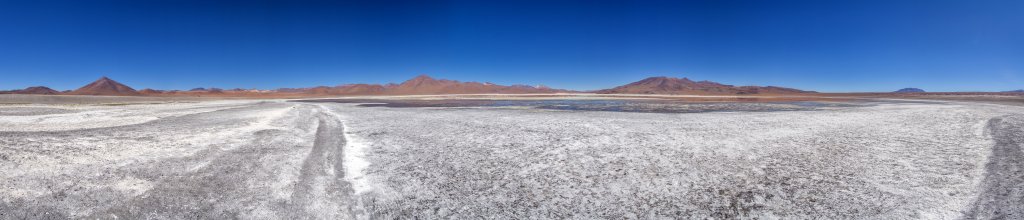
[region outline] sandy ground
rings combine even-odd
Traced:
[[[652,113],[560,110],[514,107],[446,107],[412,108],[360,107],[351,103],[322,103],[248,100],[119,105],[0,104],[0,219],[128,218],[133,219],[264,219],[519,218],[763,218],[894,219],[1023,218],[1024,186],[1024,113],[1020,107],[977,103],[924,102],[884,103],[790,111],[746,111],[695,113]]]

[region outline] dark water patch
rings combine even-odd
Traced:
[[[633,112],[676,113],[726,112],[736,111],[741,112],[795,111],[812,110],[829,107],[852,107],[856,105],[834,103],[814,102],[690,102],[668,101],[626,101],[617,100],[613,101],[580,102],[566,103],[552,103],[537,105],[534,107],[542,109],[571,110],[600,111]]]
[[[764,103],[624,103],[622,104],[609,105],[603,104],[563,105],[548,105],[536,106],[536,108],[543,109],[568,110],[599,111],[632,112],[673,113],[691,113],[712,112],[735,111],[784,111],[811,110],[815,108],[786,104]]]
[[[712,112],[728,112],[733,111],[746,112],[791,111],[814,110],[825,108],[836,108],[865,106],[861,103],[820,102],[812,101],[775,102],[692,102],[673,100],[622,100],[618,99],[606,100],[393,100],[371,99],[318,99],[316,100],[297,100],[297,102],[306,102],[355,103],[362,107],[420,108],[427,107],[521,107],[541,109],[580,111],[646,112],[651,113],[689,113]]]

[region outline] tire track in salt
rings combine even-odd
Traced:
[[[322,132],[318,129],[316,144],[320,144],[321,139],[326,140],[322,143],[331,147],[329,151],[333,151],[330,156],[329,162],[333,162],[333,174],[336,184],[343,189],[344,195],[342,196],[344,200],[351,203],[347,205],[348,217],[355,219],[369,219],[366,215],[366,211],[363,207],[363,203],[359,195],[371,189],[362,171],[369,164],[362,158],[364,145],[345,132],[347,128],[344,123],[344,117],[334,112],[325,105],[316,105],[321,110],[320,119],[330,125]]]
[[[1019,119],[1015,120],[1009,116],[991,119],[988,123],[987,129],[996,143],[985,167],[986,171],[981,187],[982,187],[980,194],[969,211],[965,214],[964,219],[1024,219],[1024,193],[1024,153],[1021,148],[1024,147],[1024,126]]]
[[[315,136],[314,145],[308,156],[303,161],[295,190],[291,196],[291,202],[296,213],[303,213],[307,216],[319,218],[353,218],[350,214],[341,214],[350,212],[351,191],[350,184],[342,180],[344,174],[341,167],[343,163],[345,140],[340,120],[323,113],[317,114],[318,124]]]

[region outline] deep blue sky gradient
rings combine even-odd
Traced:
[[[306,87],[320,85],[399,82],[423,73],[439,78],[511,84],[542,84],[558,88],[587,90],[612,87],[648,77],[664,75],[740,85],[775,85],[830,92],[865,91],[889,91],[913,86],[932,91],[994,91],[1024,89],[1024,1],[518,1],[134,1],[0,1],[0,89],[14,89],[43,84],[59,90],[74,89],[104,75],[137,88],[186,89],[195,87],[254,88]]]

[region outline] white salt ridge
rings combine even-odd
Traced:
[[[331,110],[324,105],[320,105],[324,112],[340,120],[343,127],[345,140],[343,163],[345,171],[345,175],[344,179],[349,182],[352,186],[354,194],[361,194],[372,190],[372,186],[369,182],[364,171],[371,164],[365,159],[367,150],[370,144],[353,134],[344,119],[345,117]]]
[[[344,162],[346,171],[346,180],[351,183],[355,194],[360,194],[370,191],[372,187],[368,180],[364,171],[371,164],[365,159],[366,151],[370,145],[366,142],[351,133],[347,125],[343,126],[346,131],[345,134],[346,141]]]

